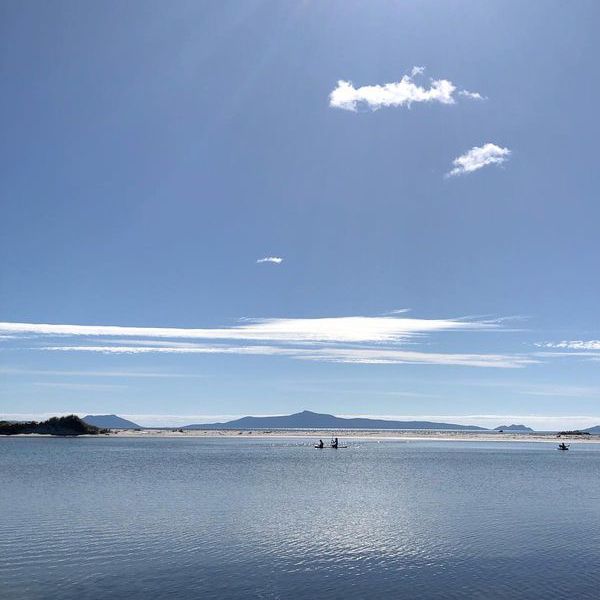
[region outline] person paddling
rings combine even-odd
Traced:
[[[332,441],[331,446],[332,448],[337,449],[338,447],[338,439],[337,437]]]
[[[324,448],[324,443],[322,439],[320,439],[318,444],[317,447],[321,449]]]

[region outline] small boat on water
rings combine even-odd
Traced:
[[[557,449],[561,451],[565,451],[569,450],[569,445],[566,444],[562,442],[558,445],[558,447]]]

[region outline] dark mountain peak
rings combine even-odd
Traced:
[[[600,434],[600,425],[597,425],[584,430],[584,432],[592,434]]]
[[[138,424],[113,414],[108,415],[86,415],[82,420],[87,424],[101,428],[114,429],[137,429],[141,427]]]
[[[397,421],[381,419],[359,418],[342,418],[330,414],[318,413],[307,410],[288,415],[257,417],[249,416],[223,423],[192,424],[183,428],[192,429],[268,429],[385,429],[403,429],[478,430],[486,430],[481,427],[447,423],[441,423],[422,421]]]
[[[533,432],[533,429],[523,424],[512,424],[510,425],[503,425],[495,428],[494,431],[514,431],[529,432]]]
[[[303,418],[312,417],[333,417],[333,415],[325,413],[320,413],[309,410],[303,410],[303,411],[286,416],[290,418],[293,417],[305,417]]]

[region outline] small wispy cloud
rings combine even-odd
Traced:
[[[522,386],[515,390],[522,395],[567,398],[581,398],[598,397],[600,394],[600,388],[591,386],[561,385],[557,384],[547,385],[536,384],[538,385]]]
[[[492,143],[487,143],[480,147],[474,147],[462,155],[453,160],[453,164],[454,168],[446,175],[449,177],[470,173],[490,165],[500,165],[507,161],[511,153],[508,148],[499,146]]]
[[[543,359],[554,358],[577,358],[583,360],[583,361],[600,362],[600,352],[596,351],[596,352],[588,350],[584,351],[566,350],[560,351],[556,350],[554,351],[547,351],[535,353],[533,354]]]
[[[32,375],[46,377],[74,377],[97,378],[180,378],[205,378],[205,375],[189,373],[163,372],[141,371],[109,371],[87,370],[82,371],[74,370],[52,370],[36,369],[6,368],[2,367],[0,370],[0,375],[13,376],[28,376]]]
[[[575,350],[600,350],[600,340],[565,340],[557,342],[545,342],[535,343],[535,346],[542,348]]]
[[[329,103],[330,107],[351,111],[357,111],[358,107],[364,105],[372,110],[376,110],[384,107],[409,107],[414,103],[424,103],[435,102],[443,104],[454,104],[457,87],[454,83],[446,79],[431,79],[428,87],[419,84],[414,81],[415,77],[421,76],[425,71],[424,67],[414,66],[410,73],[405,75],[397,82],[392,82],[379,85],[369,85],[356,88],[351,81],[339,80],[336,87],[330,94]],[[458,94],[474,99],[484,99],[479,93],[462,90]]]
[[[98,390],[103,390],[126,389],[127,385],[111,384],[83,383],[63,382],[33,382],[32,385],[40,387],[56,388],[60,389],[85,390],[93,391]]]
[[[585,361],[600,362],[600,340],[564,340],[556,342],[538,342],[533,345],[542,350],[536,354],[543,358],[575,358]]]
[[[407,308],[402,308],[400,309],[395,309],[387,311],[381,314],[385,315],[383,316],[392,315],[404,314],[411,311],[411,309]]]
[[[280,264],[285,260],[281,257],[269,256],[268,257],[264,257],[256,260],[256,264],[265,263]]]
[[[471,99],[476,100],[485,100],[486,98],[479,93],[477,92],[473,92],[466,90],[462,90],[458,92],[458,95]]]

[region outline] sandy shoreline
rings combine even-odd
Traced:
[[[433,441],[482,442],[555,442],[559,439],[579,443],[600,443],[600,436],[596,435],[584,436],[559,436],[555,433],[481,432],[418,430],[413,431],[385,430],[229,430],[211,430],[141,429],[139,430],[111,430],[107,437],[191,439],[202,437],[207,438],[250,438],[269,439],[292,438],[314,440],[322,439],[327,443],[333,432],[339,439],[348,440],[409,441]]]

